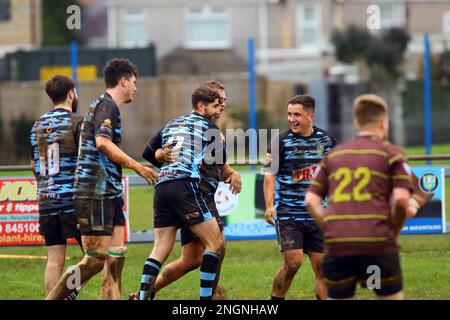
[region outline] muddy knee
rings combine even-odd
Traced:
[[[293,278],[299,269],[301,265],[301,260],[297,259],[294,259],[286,261],[285,260],[284,267],[286,271],[286,277],[289,278]]]

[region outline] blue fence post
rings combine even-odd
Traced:
[[[78,89],[79,91],[78,84],[78,77],[77,73],[78,61],[78,46],[76,41],[72,41],[71,44],[71,59],[72,77],[73,81],[74,81],[77,92],[79,95]]]
[[[431,78],[430,55],[430,47],[428,34],[425,33],[424,36],[424,116],[425,114],[424,121],[425,138],[426,154],[431,156],[432,136],[431,111]],[[425,164],[431,164],[431,160],[427,160]]]

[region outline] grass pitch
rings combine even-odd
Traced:
[[[449,283],[450,279],[450,235],[435,235],[431,236],[400,236],[402,266],[407,299],[450,299]],[[269,299],[274,274],[281,264],[281,257],[274,239],[262,241],[235,241],[227,243],[227,254],[222,268],[221,283],[226,289],[229,299]],[[1,280],[0,299],[44,299],[43,277],[46,260],[12,259],[0,259]],[[143,264],[152,246],[151,244],[128,244],[129,250],[123,273],[123,299],[127,299],[127,293],[138,288]],[[158,292],[157,299],[175,300],[198,299],[199,285],[199,270],[194,270],[178,281]],[[314,276],[308,260],[306,256],[286,299],[295,300],[314,299]],[[0,254],[30,255],[45,256],[45,247],[10,247],[0,249]],[[98,299],[100,278],[97,274],[79,295],[79,299]],[[75,264],[81,259],[81,253],[78,247],[73,245],[68,248],[68,258],[66,266]],[[373,294],[370,290],[358,288],[357,299],[374,299]],[[175,259],[179,255],[180,247],[178,243],[167,261]]]
[[[408,299],[450,299],[450,234],[445,235],[419,236],[403,236],[399,237],[406,297]],[[271,290],[273,276],[281,264],[281,257],[274,239],[263,241],[236,241],[227,243],[227,254],[222,268],[221,283],[226,289],[229,299],[269,299]],[[0,247],[0,299],[44,299],[43,277],[46,259],[9,258],[4,260],[3,255],[45,256],[46,252],[44,247]],[[153,188],[136,187],[130,189],[130,220],[131,230],[152,230]],[[128,244],[129,249],[123,273],[123,299],[127,298],[128,292],[138,289],[143,264],[151,249],[153,244]],[[175,300],[180,299],[198,299],[199,285],[199,271],[195,270],[158,293],[157,299]],[[307,257],[296,277],[286,299],[314,299],[314,277]],[[79,295],[79,299],[98,299],[100,279],[98,275],[93,278]],[[77,246],[69,246],[66,266],[76,264],[81,258],[81,252]],[[446,179],[446,203],[447,221],[450,221],[450,179]],[[373,294],[370,290],[358,288],[357,299],[373,299]],[[450,154],[450,145],[433,146],[433,153]],[[0,176],[30,176],[32,172],[2,172]],[[407,154],[424,154],[424,147],[407,148]],[[180,247],[177,243],[167,262],[174,260],[180,254]],[[433,162],[433,165],[448,165],[449,161]],[[423,165],[423,162],[413,162],[412,165]]]

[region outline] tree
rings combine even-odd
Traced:
[[[331,40],[335,47],[336,56],[339,61],[347,63],[354,63],[367,66],[371,80],[370,84],[374,92],[377,92],[386,99],[390,108],[390,117],[392,125],[392,135],[395,143],[403,145],[405,141],[403,117],[403,103],[401,93],[404,87],[403,79],[401,77],[402,65],[405,52],[410,38],[406,30],[399,28],[391,28],[383,31],[377,35],[373,35],[367,29],[351,26],[346,31],[334,30]]]
[[[338,60],[347,63],[352,63],[366,55],[366,51],[369,47],[371,43],[372,38],[369,32],[365,29],[354,26],[350,26],[346,31],[335,30],[332,35],[332,43],[334,44],[336,51],[336,56]]]
[[[76,3],[72,0],[43,0],[42,4],[43,8],[42,10],[43,20],[43,46],[58,45],[69,45],[72,40],[74,40],[81,44],[85,43],[85,40],[82,36],[80,30],[70,30],[67,26],[66,22],[70,15],[66,11],[68,7]]]
[[[403,59],[410,37],[404,29],[396,28],[391,28],[384,31],[378,36],[372,35],[367,29],[354,26],[350,26],[347,30],[342,31],[338,30],[333,31],[332,40],[336,50],[336,56],[338,60],[347,63],[364,62],[370,70],[371,77],[377,79],[389,78],[396,79],[400,76]]]

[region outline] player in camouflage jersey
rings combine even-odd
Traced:
[[[209,204],[200,190],[200,166],[205,157],[208,148],[212,143],[220,145],[217,150],[222,151],[223,147],[219,137],[211,136],[207,134],[220,132],[214,123],[210,120],[220,115],[220,95],[214,90],[204,87],[199,87],[192,93],[192,113],[170,120],[160,134],[160,146],[171,146],[176,155],[176,161],[166,162],[162,165],[159,175],[159,181],[155,189],[154,210],[155,244],[151,253],[144,266],[141,280],[140,299],[145,300],[150,299],[159,270],[173,247],[177,228],[188,226],[193,233],[198,236],[206,249],[203,255],[200,271],[201,284],[200,293],[200,299],[211,299],[213,285],[223,249],[223,242],[217,220],[213,218],[213,214]],[[212,137],[218,139],[213,142]]]
[[[201,264],[205,248],[200,240],[190,231],[188,227],[182,227],[180,233],[182,250],[179,258],[165,266],[161,273],[158,274],[152,295],[152,299],[156,292],[178,279],[188,272],[198,268]],[[214,196],[220,180],[230,184],[230,189],[234,195],[241,191],[242,185],[240,174],[231,168],[226,161],[225,141],[223,141],[224,152],[223,150],[224,160],[222,161],[207,163],[204,161],[200,167],[201,176],[200,189],[203,194],[208,205],[219,224],[223,241],[225,242],[222,223],[214,200]],[[161,137],[160,132],[151,139],[143,154],[144,158],[159,168],[164,162],[170,162],[174,161],[174,153],[170,147],[162,148],[161,141]],[[225,86],[213,80],[200,85],[213,89],[218,92],[221,98],[220,115],[225,110],[226,98]],[[226,299],[226,293],[224,288],[217,284],[219,279],[220,269],[225,253],[224,249],[219,265],[215,282],[213,289],[213,299],[218,300]],[[137,293],[131,293],[130,299],[137,299]],[[215,122],[219,118],[209,119]]]
[[[122,192],[122,166],[132,169],[149,183],[154,183],[157,179],[155,171],[143,166],[123,152],[120,148],[122,131],[119,107],[132,101],[137,90],[136,86],[137,68],[127,59],[113,59],[107,63],[104,70],[106,90],[102,95],[93,102],[83,120],[74,188],[75,192],[75,210],[80,226],[85,253],[85,257],[74,267],[79,269],[80,283],[84,284],[92,277],[104,269],[102,280],[102,299],[121,299],[121,276],[126,250],[124,246],[124,229],[125,221],[122,209],[123,205]],[[69,287],[67,282],[73,271],[69,270],[61,278],[55,288],[49,295],[47,299],[61,299],[79,289]]]
[[[273,281],[272,299],[277,300],[284,298],[303,260],[304,253],[308,253],[315,275],[315,290],[317,299],[326,299],[326,291],[321,274],[321,266],[323,255],[323,234],[314,223],[313,219],[308,213],[304,200],[313,172],[317,167],[323,155],[330,151],[336,144],[336,140],[322,129],[313,126],[315,115],[315,99],[305,94],[291,98],[287,105],[288,120],[290,128],[279,135],[272,144],[264,180],[264,192],[266,207],[265,218],[268,223],[275,225],[280,249],[283,257],[283,265],[277,272]]]
[[[68,76],[56,75],[46,83],[45,88],[46,93],[51,99],[54,105],[52,110],[42,115],[35,123],[31,131],[30,139],[31,145],[31,166],[37,180],[38,187],[39,221],[40,227],[39,231],[44,237],[47,250],[47,261],[44,280],[46,297],[52,289],[53,289],[62,273],[65,264],[66,246],[66,239],[75,237],[81,247],[81,236],[77,226],[77,220],[74,212],[73,191],[74,175],[76,164],[81,121],[81,117],[76,114],[78,101],[74,82]]]

